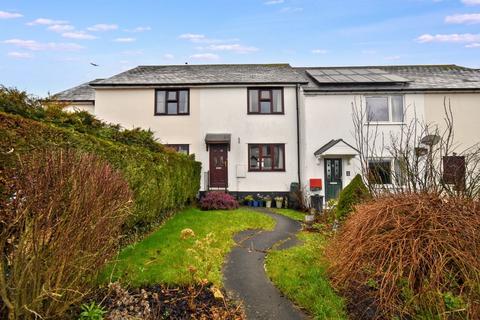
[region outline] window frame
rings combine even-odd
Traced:
[[[404,177],[405,172],[402,171],[400,165],[401,159],[390,157],[380,157],[378,158],[370,158],[366,161],[368,161],[368,166],[367,170],[368,174],[367,178],[372,185],[379,187],[385,186],[390,187],[394,186],[401,187],[405,186],[405,175]],[[390,178],[389,176],[390,183],[375,183],[374,181],[370,181],[370,162],[389,162],[390,174]],[[397,173],[397,165],[400,171]]]
[[[252,115],[285,115],[284,96],[284,87],[248,87],[247,90],[247,114]],[[281,112],[273,112],[273,90],[281,90]],[[258,91],[258,112],[254,112],[250,111],[250,92],[254,90]],[[261,102],[267,102],[268,100],[270,103],[270,113],[261,113]],[[261,91],[269,91],[270,99],[261,99]]]
[[[279,143],[250,143],[247,145],[248,151],[248,160],[247,158],[248,166],[248,172],[286,172],[286,159],[285,144]],[[272,164],[272,169],[265,170],[262,168],[263,152],[263,146],[267,146],[270,148]],[[258,158],[259,165],[259,169],[251,169],[250,163],[251,147],[255,146],[259,148],[259,160]],[[275,169],[274,166],[275,160],[275,156],[274,147],[277,146],[281,148],[283,152],[283,169]]]
[[[373,94],[371,95],[366,95],[365,98],[366,120],[367,124],[405,124],[405,94]],[[380,121],[376,120],[369,120],[368,105],[368,98],[387,98],[388,120],[385,121],[381,120]],[[402,121],[393,121],[393,97],[402,97]]]
[[[155,89],[154,110],[154,116],[186,116],[190,115],[190,89],[188,88],[157,88],[159,89]],[[187,93],[187,112],[185,113],[179,113],[180,105],[179,106],[180,96],[180,92],[182,91],[186,91]],[[165,112],[161,113],[157,111],[158,93],[160,91],[164,91],[165,93]],[[168,113],[168,103],[171,102],[176,102],[177,104],[177,113],[173,114]],[[170,92],[176,92],[176,100],[169,100],[168,97],[168,93]]]
[[[190,145],[188,144],[165,144],[166,147],[173,149],[177,152],[180,153],[185,154],[181,152],[176,148],[182,147],[186,147],[187,151],[186,155],[190,155]]]

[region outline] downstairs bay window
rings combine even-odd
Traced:
[[[248,153],[249,171],[260,171],[264,172],[273,171],[285,171],[285,144],[248,144]]]

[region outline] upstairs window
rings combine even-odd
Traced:
[[[370,96],[366,97],[366,101],[367,119],[368,122],[404,122],[404,97],[400,95],[393,95],[391,96]]]
[[[283,92],[283,88],[249,88],[248,91],[248,114],[284,114]]]
[[[187,144],[167,144],[166,146],[180,153],[188,155],[189,153],[189,145]]]
[[[155,115],[189,115],[189,89],[174,89],[172,90],[156,90],[156,98]]]
[[[249,144],[249,171],[285,171],[285,144]]]

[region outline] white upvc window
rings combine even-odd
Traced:
[[[403,165],[401,160],[392,158],[372,158],[368,160],[368,179],[371,184],[378,185],[395,185],[400,186],[404,185],[405,174]]]
[[[366,96],[366,102],[367,120],[368,122],[393,123],[404,123],[404,95],[373,95],[371,96]]]

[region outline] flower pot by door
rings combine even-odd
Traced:
[[[280,200],[281,201],[277,200],[276,201],[276,207],[280,209],[281,207],[282,209],[282,202],[284,201]]]
[[[267,200],[266,202],[266,206],[267,208],[271,208],[271,205],[272,201],[271,200]]]

